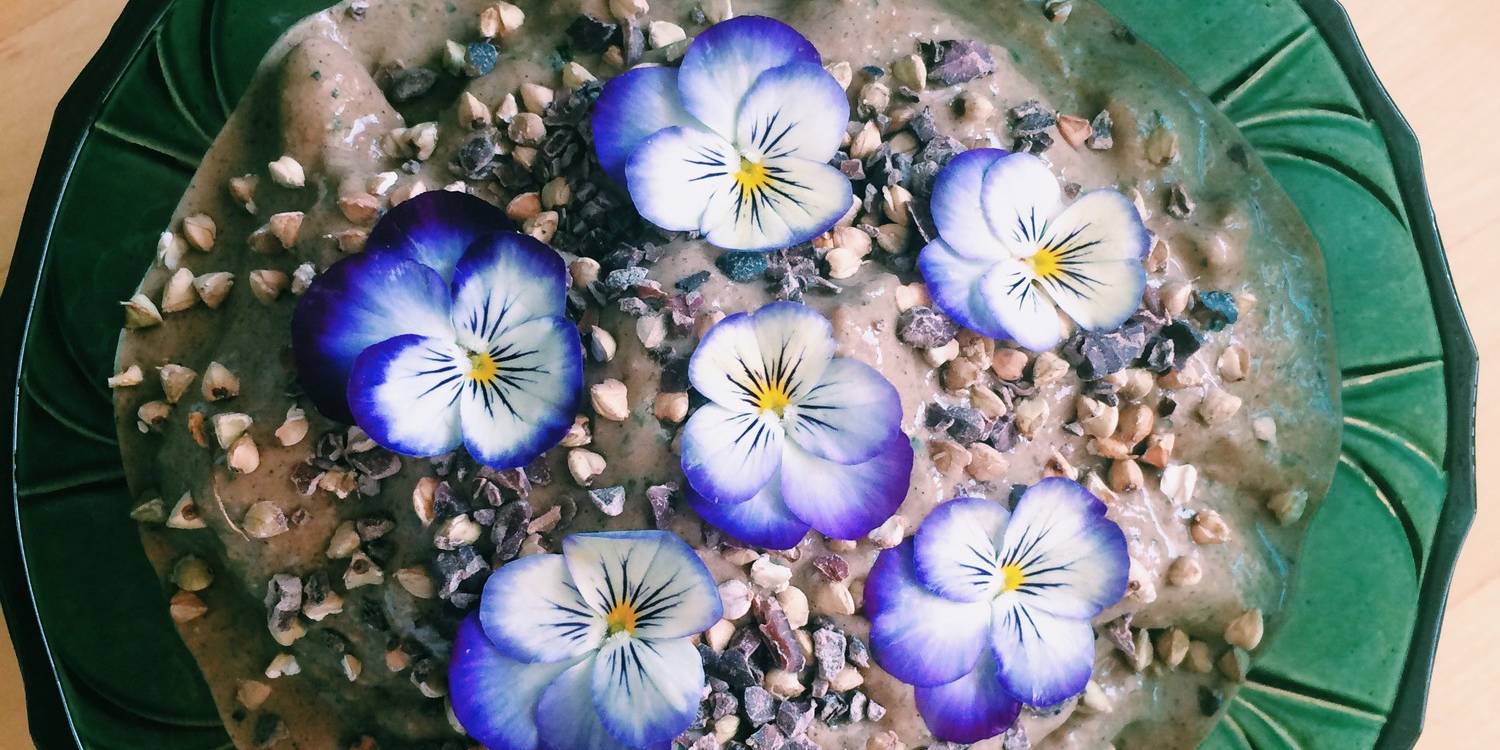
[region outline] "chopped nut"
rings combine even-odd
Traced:
[[[1267,507],[1277,519],[1280,524],[1285,526],[1297,523],[1304,515],[1308,499],[1307,491],[1299,488],[1280,492],[1272,496],[1267,502]]]
[[[791,627],[795,629],[803,628],[808,624],[810,613],[809,602],[805,593],[795,586],[789,586],[775,595]]]
[[[340,659],[340,666],[343,673],[347,680],[351,683],[357,681],[362,672],[362,664],[360,660],[351,654],[344,654]]]
[[[523,224],[523,232],[543,243],[549,243],[555,235],[559,226],[560,214],[555,211],[544,211],[527,220]]]
[[[1248,376],[1250,368],[1249,354],[1245,346],[1235,344],[1225,348],[1218,361],[1218,369],[1221,376],[1226,382],[1236,382],[1244,379]]]
[[[784,700],[796,697],[804,692],[805,688],[800,682],[796,673],[777,668],[767,672],[763,681],[763,687],[773,695]]]
[[[1109,473],[1109,487],[1116,492],[1133,492],[1141,488],[1144,481],[1143,473],[1138,463],[1133,459],[1115,460],[1111,465]]]
[[[1210,509],[1199,510],[1195,515],[1191,528],[1191,536],[1198,545],[1212,545],[1223,544],[1229,540],[1231,533],[1229,527],[1220,514]]]
[[[1200,641],[1192,641],[1189,646],[1187,657],[1184,663],[1190,671],[1202,674],[1210,673],[1213,669],[1212,655],[1207,643]]]
[[[890,185],[882,189],[882,210],[889,221],[896,224],[906,226],[910,221],[909,209],[912,199],[911,193],[905,188],[899,185]]]
[[[130,518],[140,523],[162,524],[166,522],[167,513],[161,497],[154,497],[143,502],[130,512]]]
[[[268,304],[275,301],[288,286],[289,278],[284,272],[270,269],[259,269],[250,271],[249,280],[252,293],[260,302]]]
[[[815,588],[814,605],[819,614],[837,616],[841,615],[845,616],[854,614],[856,607],[852,594],[846,581],[823,581]]]
[[[317,273],[315,267],[310,263],[303,263],[296,268],[292,275],[290,288],[294,295],[301,296],[310,286]]]
[[[876,80],[865,84],[861,89],[859,96],[859,108],[861,113],[869,115],[879,115],[889,108],[891,97],[890,87],[883,83]]]
[[[1181,665],[1187,656],[1191,645],[1191,638],[1180,628],[1172,627],[1163,632],[1156,641],[1155,648],[1160,657],[1161,661],[1171,668],[1175,669]]]
[[[300,443],[306,436],[309,430],[309,423],[303,410],[295,405],[290,407],[283,423],[275,432],[275,436],[280,444],[286,448]]]
[[[177,403],[197,377],[197,373],[189,368],[169,363],[161,367],[158,372],[165,399],[169,404]]]
[[[1178,281],[1165,283],[1160,289],[1159,294],[1163,310],[1170,318],[1178,318],[1183,315],[1192,297],[1193,289],[1191,284]]]
[[[1166,469],[1170,463],[1175,445],[1175,433],[1157,433],[1148,438],[1146,448],[1142,457],[1143,462],[1160,469]]]
[[[1198,471],[1196,467],[1188,464],[1176,464],[1167,466],[1163,469],[1159,487],[1162,493],[1166,496],[1176,505],[1180,507],[1185,507],[1191,502],[1195,493],[1198,476]]]
[[[398,583],[411,595],[420,599],[433,599],[437,594],[437,588],[432,578],[424,569],[416,567],[399,569],[395,574]]]
[[[1275,420],[1271,417],[1267,416],[1263,416],[1252,419],[1252,430],[1257,439],[1263,442],[1275,444],[1277,436],[1277,428]]]
[[[516,144],[524,146],[539,146],[546,135],[547,129],[541,116],[533,112],[529,111],[517,115],[509,124],[507,132],[510,137]]]
[[[564,88],[569,91],[573,91],[593,81],[597,81],[597,77],[576,61],[571,61],[562,66],[562,79]]]
[[[630,413],[627,388],[624,383],[616,379],[607,379],[590,387],[590,393],[591,403],[596,414],[602,418],[612,421],[622,422],[629,418]]]
[[[942,379],[944,388],[949,391],[955,393],[963,392],[978,382],[982,374],[982,368],[970,359],[958,358],[948,362],[943,372]]]
[[[212,361],[208,366],[204,374],[201,390],[205,401],[219,401],[237,396],[240,391],[240,381],[236,375],[218,361]]]
[[[848,279],[856,274],[862,265],[861,256],[855,251],[846,247],[836,247],[824,255],[829,268],[828,274],[829,278],[836,280]]]
[[[1017,349],[997,349],[992,357],[991,369],[997,377],[1004,381],[1012,382],[1018,381],[1024,376],[1025,368],[1028,363],[1028,358],[1025,352],[1018,350]]]
[[[1119,408],[1109,405],[1087,396],[1080,396],[1076,401],[1077,421],[1085,434],[1097,438],[1107,438],[1115,434],[1119,424]]]
[[[254,215],[257,211],[255,196],[259,181],[259,177],[252,174],[248,174],[240,176],[233,177],[228,180],[228,190],[230,194],[249,214]]]
[[[647,28],[647,38],[652,49],[661,49],[686,39],[686,32],[676,24],[664,21],[653,21]]]
[[[904,540],[907,528],[907,524],[904,518],[900,516],[893,516],[869,533],[868,538],[878,549],[888,549],[896,547]]]
[[[141,384],[144,379],[142,370],[138,365],[132,364],[124,370],[119,372],[107,379],[107,385],[111,388],[119,388],[132,387]]]
[[[383,582],[384,576],[380,568],[362,552],[356,551],[351,555],[350,562],[343,576],[343,581],[346,589],[354,589],[362,586],[378,584]]]
[[[745,616],[750,611],[752,595],[749,586],[743,581],[735,577],[719,584],[718,591],[723,607],[723,619],[730,621],[737,620]],[[803,599],[804,609],[806,606],[805,595]],[[785,602],[782,607],[785,611]]]
[[[289,524],[287,516],[277,504],[271,501],[261,501],[252,505],[247,511],[241,525],[249,536],[258,539],[268,539],[289,531]]]
[[[198,297],[193,285],[194,277],[193,273],[187,268],[179,268],[169,279],[163,291],[160,309],[165,313],[175,313],[192,308],[198,301]]]
[[[998,419],[1006,415],[1009,409],[1002,398],[994,390],[982,385],[976,385],[970,389],[970,400],[973,407],[977,409],[986,417],[990,419]]]
[[[605,470],[606,466],[604,458],[598,454],[581,448],[576,448],[568,452],[567,463],[570,474],[578,485],[585,487],[590,486],[595,478]]]
[[[1244,612],[1229,623],[1224,634],[1225,641],[1231,645],[1247,651],[1254,651],[1260,644],[1264,634],[1264,620],[1262,611],[1258,608],[1252,608]]]
[[[952,340],[943,345],[923,350],[923,355],[928,364],[935,368],[954,360],[958,357],[961,351],[961,347],[957,340]],[[960,378],[955,377],[954,382],[958,382]]]
[[[689,395],[685,392],[658,393],[654,403],[654,414],[661,421],[671,423],[681,423],[686,417],[689,405]]]
[[[244,434],[235,440],[227,452],[227,464],[231,469],[240,474],[247,474],[252,473],[260,466],[260,460],[258,448],[252,438],[248,434]]]
[[[874,242],[885,252],[892,254],[900,254],[906,252],[911,242],[911,230],[906,226],[893,223],[889,223],[878,227]],[[925,295],[926,287],[918,284],[912,284],[907,286],[919,286]],[[901,290],[907,287],[901,287],[898,291],[898,297]],[[930,304],[930,300],[923,304]]]
[[[207,613],[208,609],[200,597],[189,591],[179,591],[170,599],[169,612],[172,620],[177,623],[185,623],[196,619]]]
[[[1136,401],[1141,399],[1150,394],[1156,384],[1155,378],[1149,370],[1134,368],[1124,372],[1123,384],[1119,388],[1119,395],[1127,400]]]
[[[194,249],[205,252],[211,251],[215,244],[217,232],[216,222],[209,216],[201,213],[188,216],[182,220],[182,233],[188,244]]]
[[[574,288],[585,289],[597,281],[601,271],[601,267],[598,261],[590,258],[580,258],[569,265],[569,272]]]
[[[234,279],[233,274],[225,272],[215,272],[201,275],[195,278],[193,284],[195,289],[205,305],[212,309],[216,309],[225,301],[233,285]]]
[[[954,476],[964,472],[973,460],[971,451],[955,441],[942,439],[929,442],[929,454],[934,467],[945,476]]]
[[[1144,672],[1152,663],[1154,659],[1154,648],[1148,631],[1143,628],[1135,631],[1133,636],[1134,648],[1133,654],[1130,654],[1130,665],[1137,672]]]
[[[1120,412],[1119,427],[1115,437],[1127,446],[1134,447],[1151,434],[1155,425],[1155,410],[1144,404],[1137,403],[1124,407]]]
[[[880,129],[873,121],[869,121],[857,132],[850,143],[849,154],[852,159],[866,160],[878,150],[882,142]]]
[[[915,91],[921,91],[925,89],[927,84],[927,68],[924,58],[920,55],[912,54],[897,59],[892,67],[893,76],[903,85]]]
[[[1015,405],[1015,425],[1019,433],[1028,438],[1033,437],[1048,418],[1050,410],[1048,402],[1041,398],[1029,398],[1018,401]]]
[[[986,443],[976,442],[967,447],[972,458],[967,467],[968,474],[975,480],[985,482],[995,482],[1005,478],[1009,467],[1007,459],[998,450]]]
[[[277,679],[284,676],[293,676],[301,673],[300,665],[293,654],[283,652],[274,657],[263,672],[268,679]]]
[[[412,493],[412,506],[414,514],[425,529],[435,518],[436,511],[435,506],[436,493],[439,482],[435,477],[421,477],[414,486]]]
[[[143,426],[143,430],[162,427],[170,417],[173,406],[165,401],[152,401],[142,404],[137,411],[137,418]]]
[[[175,505],[166,520],[166,527],[177,529],[200,529],[205,528],[206,524],[202,517],[198,507],[190,493],[184,493]]]
[[[332,534],[328,547],[325,554],[329,559],[343,559],[351,557],[359,548],[361,541],[353,520],[346,520],[339,525]]]
[[[1113,702],[1101,686],[1093,680],[1088,680],[1081,698],[1081,703],[1088,709],[1097,713],[1110,713],[1113,709]]]
[[[839,61],[825,65],[825,69],[836,81],[841,87],[847,91],[852,84],[854,74],[852,65],[846,61]]]
[[[271,687],[261,682],[250,680],[241,680],[238,684],[236,691],[236,699],[239,704],[250,711],[257,711],[271,695]]]
[[[1129,565],[1127,577],[1126,597],[1137,603],[1144,605],[1154,602],[1157,597],[1156,587],[1151,571],[1132,554],[1129,558]]]
[[[1088,140],[1093,134],[1093,127],[1088,119],[1073,115],[1059,114],[1057,118],[1057,128],[1063,139],[1071,146],[1075,148],[1083,148]]]
[[[568,205],[572,199],[572,187],[565,177],[560,176],[548,182],[540,192],[542,205],[549,209],[554,209]]]
[[[124,307],[125,329],[134,330],[152,327],[162,323],[162,316],[157,307],[150,299],[143,294],[138,293],[126,301],[119,303]]]
[[[507,206],[506,211],[508,217],[515,221],[522,222],[528,221],[541,213],[542,209],[541,197],[539,192],[529,192],[519,194],[512,199]]]
[[[460,514],[449,518],[439,525],[438,529],[434,536],[433,544],[439,549],[450,551],[476,543],[483,533],[483,528],[467,514]]]
[[[1223,390],[1214,390],[1206,395],[1199,407],[1198,412],[1201,419],[1208,425],[1217,425],[1233,417],[1241,408],[1242,400],[1238,397]]]
[[[789,586],[792,574],[790,569],[777,563],[768,555],[760,555],[751,566],[750,575],[752,583],[772,594],[777,594],[783,591]]]
[[[172,582],[181,590],[193,592],[199,592],[209,587],[214,579],[213,572],[205,561],[198,557],[191,555],[186,555],[178,560],[174,565],[171,575]]]
[[[1222,654],[1217,663],[1220,672],[1224,677],[1232,682],[1243,682],[1248,674],[1250,663],[1250,658],[1248,652],[1235,646]]]
[[[1164,166],[1176,160],[1179,148],[1177,134],[1163,123],[1156,126],[1148,136],[1145,146],[1146,157],[1153,165]]]
[[[577,415],[573,424],[561,440],[560,445],[569,448],[575,448],[589,445],[592,441],[592,437],[588,417],[581,415]]]
[[[635,324],[636,334],[644,349],[651,350],[660,347],[665,340],[667,332],[664,316],[660,314],[649,314],[637,318]]]
[[[613,336],[606,330],[597,326],[591,326],[588,337],[588,346],[590,354],[596,362],[606,363],[612,361],[616,352],[617,344]]]
[[[268,164],[268,169],[273,181],[278,185],[285,188],[301,188],[305,186],[305,172],[301,164],[295,159],[287,154]]]

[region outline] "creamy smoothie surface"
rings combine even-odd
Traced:
[[[145,548],[171,592],[172,614],[203,670],[237,748],[457,748],[473,746],[449,714],[446,675],[455,630],[493,570],[526,555],[557,551],[568,533],[656,527],[682,536],[711,568],[732,618],[699,637],[710,685],[698,723],[679,739],[680,747],[941,748],[916,711],[912,692],[869,658],[863,584],[877,555],[915,532],[933,507],[958,495],[1006,500],[1044,477],[1071,477],[1102,499],[1128,539],[1130,575],[1126,598],[1095,620],[1096,660],[1087,690],[1060,706],[1025,710],[1016,727],[976,748],[1192,748],[1206,736],[1282,617],[1305,529],[1333,474],[1339,435],[1328,297],[1319,250],[1292,205],[1233,127],[1186,79],[1091,1],[821,0],[566,0],[353,0],[299,22],[274,48],[194,178],[127,313],[115,386],[119,427]],[[587,357],[582,414],[564,442],[528,468],[496,472],[459,453],[434,459],[401,457],[317,411],[301,393],[289,351],[293,308],[312,280],[341,258],[362,252],[370,229],[391,206],[434,190],[464,191],[502,208],[521,230],[554,247],[570,265],[569,317],[577,323]],[[768,253],[725,253],[693,235],[654,229],[594,161],[588,120],[600,83],[638,64],[674,65],[695,35],[732,14],[774,16],[809,37],[853,104],[840,166],[854,183],[856,206],[835,229],[807,244]],[[678,432],[701,398],[689,388],[684,367],[702,334],[719,319],[781,299],[799,300],[831,320],[840,355],[870,364],[896,387],[917,459],[899,514],[860,541],[829,540],[814,532],[786,551],[745,547],[700,520],[683,499]],[[1033,152],[1049,162],[1069,197],[1104,187],[1129,195],[1153,236],[1143,307],[1119,333],[1076,334],[1052,351],[1033,352],[960,329],[935,309],[914,258],[934,234],[926,207],[935,174],[957,152],[984,147]],[[780,669],[759,625],[765,606],[738,607],[740,599],[776,602],[808,659],[799,673]],[[844,669],[820,675],[815,640],[845,639]],[[719,657],[734,649],[750,653],[741,670]]]

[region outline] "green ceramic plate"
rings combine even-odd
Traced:
[[[1195,0],[1104,0],[1126,26],[1178,64],[1242,129],[1300,208],[1322,244],[1332,289],[1345,412],[1343,451],[1331,494],[1310,528],[1289,624],[1260,660],[1206,748],[1410,747],[1420,728],[1433,650],[1455,555],[1474,514],[1473,433],[1476,355],[1458,307],[1425,190],[1416,140],[1377,82],[1335,0],[1262,0],[1230,3]],[[228,746],[204,684],[166,616],[165,595],[141,554],[116,446],[106,378],[111,367],[121,299],[129,296],[196,165],[248,82],[258,60],[281,31],[328,0],[133,0],[103,47],[61,103],[36,181],[0,309],[0,390],[8,395],[0,404],[0,499],[13,499],[14,524],[0,524],[0,591],[27,683],[31,728],[39,748],[203,750]]]

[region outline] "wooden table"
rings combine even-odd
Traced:
[[[1500,5],[1490,0],[1434,0],[1424,5],[1382,0],[1345,0],[1377,69],[1423,142],[1431,191],[1458,286],[1482,354],[1500,356],[1500,295],[1493,287],[1500,274],[1500,145],[1500,44],[1494,39],[1500,23]],[[0,88],[7,100],[0,108],[0,152],[12,155],[11,177],[0,181],[0,280],[4,280],[30,182],[57,100],[101,42],[125,0],[0,0]],[[1458,567],[1436,667],[1423,750],[1487,749],[1500,745],[1500,646],[1496,646],[1495,616],[1500,610],[1500,513],[1483,507],[1500,501],[1500,487],[1493,467],[1482,460],[1479,469],[1480,516]],[[0,717],[0,750],[29,749],[18,675],[7,637],[0,631]],[[1479,456],[1493,455],[1500,442],[1500,381],[1492,369],[1483,380],[1479,420]]]

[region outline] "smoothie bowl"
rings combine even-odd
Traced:
[[[174,623],[202,676],[192,713],[208,734],[221,724],[236,747],[1195,747],[1278,731],[1302,699],[1375,739],[1387,709],[1278,662],[1312,610],[1293,582],[1318,555],[1318,508],[1350,473],[1369,478],[1421,575],[1432,521],[1389,502],[1385,474],[1348,446],[1348,424],[1405,436],[1340,409],[1353,377],[1377,384],[1393,376],[1338,339],[1340,288],[1325,280],[1320,243],[1219,101],[1250,107],[1256,75],[1209,99],[1105,10],[1088,3],[892,6],[871,3],[373,2],[344,3],[297,22],[267,52],[158,235],[149,270],[123,299],[109,383],[129,521],[156,573],[134,604]],[[211,27],[238,17],[210,7]]]

